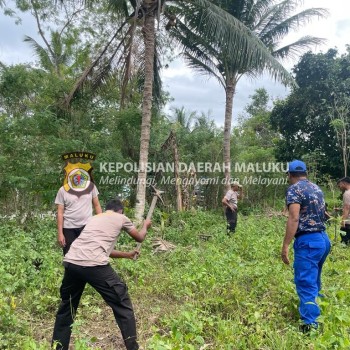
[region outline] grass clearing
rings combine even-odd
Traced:
[[[285,218],[278,216],[252,215],[239,217],[237,233],[229,238],[225,232],[225,221],[220,214],[201,211],[194,211],[181,214],[157,215],[149,238],[160,236],[176,245],[175,251],[153,254],[150,239],[142,245],[142,253],[138,261],[120,259],[112,261],[113,265],[127,283],[137,318],[140,344],[145,349],[155,350],[254,349],[298,350],[309,349],[350,349],[350,282],[349,249],[334,240],[334,227],[328,229],[333,245],[332,251],[324,267],[323,280],[325,298],[320,299],[322,331],[313,333],[307,337],[298,332],[298,299],[294,288],[292,268],[281,263],[280,250],[284,233]],[[22,227],[13,222],[2,222],[0,230],[3,249],[0,259],[0,349],[19,350],[48,349],[56,310],[59,302],[59,288],[63,273],[61,250],[55,245],[56,229],[54,220],[40,220]],[[79,350],[98,349],[108,350],[122,348],[122,342],[111,311],[92,288],[87,288],[82,299],[73,332],[72,345]],[[135,246],[126,236],[119,239],[119,249],[130,249]],[[199,238],[201,234],[209,237],[206,241]]]

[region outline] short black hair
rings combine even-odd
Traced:
[[[307,176],[307,173],[305,172],[286,172],[288,173],[293,177],[298,178]]]
[[[109,200],[106,205],[106,210],[111,210],[115,212],[119,212],[117,211],[122,210],[123,212],[124,207],[122,201],[118,198],[114,198],[116,199]]]
[[[340,182],[344,182],[350,184],[350,177],[346,176],[347,177],[344,177],[338,180],[337,183],[338,185]]]

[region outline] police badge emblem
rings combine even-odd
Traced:
[[[94,184],[92,174],[93,166],[88,162],[84,163],[80,161],[78,162],[71,162],[70,160],[75,159],[73,160],[80,159],[92,161],[97,157],[94,154],[85,152],[72,152],[62,155],[62,159],[66,162],[65,168],[64,166],[65,176],[63,186],[66,191],[73,193],[79,196],[80,195],[88,193],[93,189]]]

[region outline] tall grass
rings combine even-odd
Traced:
[[[257,349],[349,349],[350,315],[350,290],[349,249],[334,240],[334,228],[328,229],[334,246],[324,268],[323,277],[325,298],[319,301],[322,311],[320,319],[321,330],[306,337],[298,331],[298,300],[294,288],[292,268],[281,263],[280,250],[284,232],[285,218],[274,213],[240,216],[236,235],[226,236],[225,221],[221,214],[202,211],[192,211],[180,214],[170,214],[156,213],[153,229],[144,245],[138,261],[122,260],[112,261],[113,265],[128,284],[138,323],[139,340],[143,348],[152,350]],[[63,274],[61,250],[55,245],[56,235],[55,223],[51,220],[41,220],[23,227],[11,222],[3,222],[0,227],[0,236],[3,246],[0,260],[0,349],[49,349],[49,345],[55,313],[59,302],[59,286]],[[118,332],[110,312],[101,299],[90,287],[84,293],[74,330],[73,342],[76,349],[113,349],[122,348],[115,336]],[[159,236],[175,244],[176,250],[153,254],[150,238]],[[119,249],[130,249],[135,246],[127,236],[119,239]]]

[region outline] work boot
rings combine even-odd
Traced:
[[[232,229],[230,225],[228,223],[227,228],[227,235],[229,236],[235,233],[235,229]]]
[[[317,330],[318,326],[315,324],[303,324],[299,326],[299,330],[304,334],[308,334],[313,330]]]

